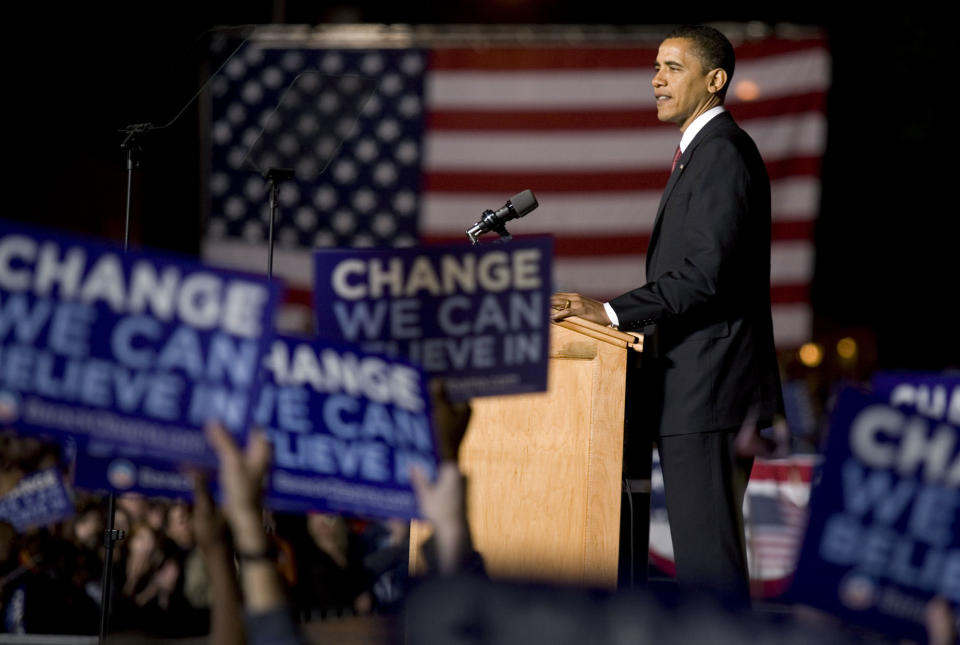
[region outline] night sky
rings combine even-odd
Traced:
[[[8,39],[5,43],[7,157],[3,216],[122,240],[126,175],[119,128],[130,123],[168,120],[198,87],[204,47],[213,26],[262,23],[317,24],[339,21],[351,22],[555,24],[663,24],[749,20],[817,25],[827,33],[834,61],[833,83],[828,102],[829,135],[823,170],[823,201],[817,229],[817,262],[812,295],[816,337],[829,338],[848,333],[876,341],[879,367],[933,370],[960,366],[960,316],[952,312],[958,294],[958,169],[949,142],[956,138],[955,91],[960,45],[951,20],[910,9],[884,16],[838,17],[809,8],[721,6],[709,10],[579,2],[572,0],[455,0],[443,3],[399,2],[394,4],[239,0],[202,3],[177,1],[40,4],[5,10]],[[132,236],[134,243],[196,254],[200,229],[196,112],[187,112],[173,128],[144,140],[143,166],[135,179]]]

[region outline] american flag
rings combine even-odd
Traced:
[[[540,209],[509,226],[512,234],[553,233],[556,237],[554,287],[605,300],[644,283],[644,254],[680,132],[674,125],[657,122],[651,83],[657,41],[639,43],[628,40],[559,45],[531,38],[525,44],[472,43],[344,48],[318,46],[294,37],[251,40],[228,62],[211,84],[209,207],[203,254],[213,264],[264,271],[268,205],[265,183],[244,158],[295,168],[297,178],[282,185],[279,202],[275,270],[290,286],[284,326],[305,328],[309,319],[312,246],[401,246],[466,239],[465,233],[485,209],[496,209],[521,189],[533,189]],[[813,228],[820,202],[820,164],[825,144],[830,57],[822,35],[793,38],[770,36],[735,43],[738,59],[727,108],[757,142],[771,175],[773,200],[772,297],[776,338],[779,348],[796,347],[811,336],[809,289],[813,268]]]
[[[760,597],[777,597],[787,590],[793,574],[806,526],[810,489],[813,473],[820,457],[813,455],[795,455],[788,458],[771,460],[757,459],[754,464],[744,500],[744,519],[747,555],[753,594]],[[652,477],[650,544],[650,561],[665,574],[674,575],[673,552],[663,490],[663,481],[658,456],[655,450]]]

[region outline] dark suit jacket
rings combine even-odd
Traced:
[[[646,333],[641,394],[647,412],[657,416],[660,435],[674,435],[737,428],[753,407],[762,422],[782,412],[782,398],[774,345],[770,303],[770,255],[771,209],[769,177],[755,144],[726,111],[709,121],[685,150],[663,193],[646,258],[647,283],[610,301],[623,329],[642,329]]]

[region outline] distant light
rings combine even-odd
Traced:
[[[823,351],[820,345],[816,343],[806,343],[799,349],[798,354],[800,360],[806,367],[816,367],[820,365],[823,359]]]
[[[839,340],[836,347],[837,354],[843,359],[848,360],[852,359],[856,356],[858,349],[856,341],[850,337],[846,337]]]
[[[737,98],[742,101],[753,101],[760,97],[760,89],[758,85],[755,81],[748,79],[738,80],[734,88],[734,93]]]

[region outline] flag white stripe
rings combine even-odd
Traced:
[[[653,74],[646,70],[593,70],[572,69],[566,70],[508,71],[432,70],[428,76],[425,87],[427,103],[433,109],[500,109],[511,110],[537,108],[560,109],[611,107],[625,107],[643,109],[655,107],[651,82]]]
[[[737,63],[727,100],[731,105],[741,102],[737,97],[737,84],[748,80],[754,83],[758,91],[757,100],[825,90],[830,85],[830,55],[823,47],[811,49],[758,59],[749,60]]]
[[[806,176],[804,177],[792,177],[771,181],[772,214],[774,221],[790,219],[795,220],[814,221],[819,211],[821,192],[820,178]]]
[[[777,347],[796,347],[810,340],[812,332],[812,312],[810,306],[806,304],[781,304],[772,306],[774,329],[774,339]]]
[[[777,573],[784,574],[789,573],[795,566],[795,560],[798,554],[799,549],[799,545],[789,548],[771,549],[752,544],[747,548],[751,550],[758,566],[756,568],[762,573],[763,577],[768,579]]]
[[[620,107],[647,109],[655,106],[652,92],[653,62],[651,58],[649,68],[613,70],[580,69],[501,71],[434,70],[428,75],[426,85],[427,104],[434,109],[495,109],[510,110],[540,108],[561,109]],[[830,80],[829,54],[821,47],[761,59],[747,60],[737,65],[730,97],[731,103],[736,102],[736,84],[749,80],[756,84],[761,99],[825,90]]]
[[[662,192],[662,189],[643,191],[615,191],[592,193],[540,193],[533,188],[540,205],[536,212],[512,225],[511,232],[517,234],[551,232],[558,235],[571,234],[641,234],[651,232]],[[462,193],[426,192],[421,203],[421,230],[425,235],[448,236],[463,236],[466,229],[478,219],[484,210],[499,208],[510,196],[497,193]],[[813,177],[793,177],[772,182],[773,220],[814,221],[819,209],[820,181]]]
[[[521,170],[595,171],[629,169],[665,170],[668,166],[679,139],[679,131],[673,127],[654,128],[590,131],[537,132],[480,132],[432,131],[425,137],[424,162],[427,171],[443,170],[448,171]]]
[[[268,260],[268,248],[266,243],[250,243],[232,240],[212,240],[208,237],[203,243],[202,254],[206,263],[219,267],[261,273],[265,274]],[[311,249],[305,248],[295,249],[275,249],[273,260],[274,275],[295,286],[313,285],[313,262]]]
[[[424,139],[424,166],[427,171],[572,171],[665,170],[679,140],[679,131],[674,128],[659,127],[608,131],[546,132],[481,132],[431,131]],[[797,156],[819,155],[823,153],[826,129],[825,115],[815,112],[746,120],[740,124],[753,138],[766,162]]]
[[[621,293],[645,283],[644,256],[639,253],[635,255],[622,255],[599,257],[561,257],[555,259],[555,289],[562,291]],[[794,283],[808,281],[812,273],[814,248],[809,241],[775,241],[772,245],[771,283]],[[211,265],[257,272],[256,266],[262,266],[265,274],[267,263],[267,245],[228,240],[207,240],[202,248],[203,256]],[[274,274],[297,285],[311,284],[313,272],[311,249],[276,249],[274,255]]]
[[[792,564],[798,552],[799,548],[798,540],[794,539],[790,544],[778,545],[757,544],[755,540],[750,547],[761,562],[768,566],[779,566],[784,567]]]
[[[599,235],[610,233],[647,233],[651,231],[662,191],[608,192],[589,194],[540,193],[533,187],[539,203],[538,210],[524,218],[510,224],[511,232],[516,234],[551,232],[558,235],[587,232]],[[485,209],[498,209],[511,196],[491,193],[471,194],[426,192],[422,201],[421,230],[424,234],[444,236],[464,236],[464,231],[478,219]]]
[[[809,113],[786,115],[776,117],[744,120],[738,124],[752,137],[765,161],[769,163],[773,161],[799,156],[822,156],[825,148],[827,123],[824,113],[813,112]]]
[[[806,506],[809,501],[810,487],[809,483],[796,483],[772,480],[760,479],[751,477],[748,485],[749,495],[764,495],[770,497],[778,497],[782,496],[801,508]],[[783,308],[788,305],[782,305]]]
[[[792,559],[796,556],[799,549],[799,538],[795,538],[788,543],[771,545],[757,542],[756,537],[752,542],[751,547],[754,553],[762,561],[770,565],[776,564],[782,566],[792,563]]]

